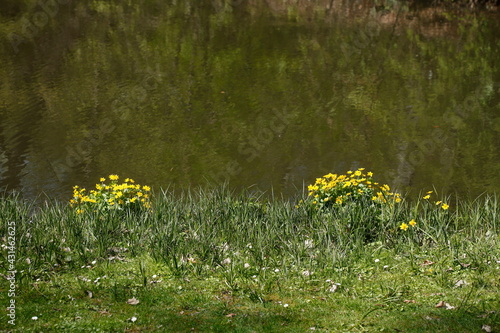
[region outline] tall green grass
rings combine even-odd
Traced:
[[[151,211],[136,212],[112,211],[77,214],[67,204],[49,201],[40,206],[11,193],[0,200],[0,233],[5,236],[8,221],[16,221],[18,270],[23,270],[33,277],[64,269],[85,265],[94,260],[106,260],[124,255],[133,256],[147,254],[167,266],[176,275],[206,275],[219,271],[236,276],[247,276],[247,272],[264,272],[269,269],[287,273],[291,276],[307,276],[309,272],[332,272],[373,250],[370,244],[407,254],[419,250],[437,250],[452,261],[465,254],[474,260],[478,267],[499,257],[499,208],[497,196],[485,196],[470,202],[456,202],[453,208],[445,211],[426,201],[403,202],[385,207],[375,216],[374,212],[359,205],[346,206],[335,210],[316,211],[305,205],[296,206],[294,200],[269,199],[250,193],[235,194],[224,188],[215,190],[187,191],[179,195],[164,191],[156,195]],[[400,224],[415,219],[418,225],[405,231],[399,229]],[[245,266],[253,269],[240,269]]]

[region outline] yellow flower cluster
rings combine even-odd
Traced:
[[[73,186],[73,197],[70,201],[70,205],[77,208],[76,213],[80,214],[84,212],[86,207],[94,210],[103,209],[117,209],[122,210],[126,208],[145,208],[149,209],[151,207],[150,196],[151,189],[149,186],[136,184],[134,180],[129,178],[125,179],[124,183],[118,184],[119,175],[109,175],[110,184],[105,184],[106,178],[100,177],[100,183],[95,185],[95,190],[90,190],[87,194],[87,190],[78,186]]]
[[[448,210],[449,209],[449,205],[446,203],[442,201],[436,201],[434,202],[436,206],[442,206],[440,207],[444,210]],[[427,200],[429,200],[433,192],[434,191],[428,191],[425,196],[422,197],[422,199]]]
[[[341,205],[347,202],[353,202],[370,201],[379,204],[384,204],[394,202],[401,202],[400,194],[391,192],[389,185],[381,185],[373,180],[373,172],[365,172],[363,167],[355,171],[348,171],[346,175],[339,175],[330,173],[320,178],[317,178],[314,184],[308,186],[309,196],[313,199],[312,204],[320,206]]]

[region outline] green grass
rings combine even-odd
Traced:
[[[296,201],[271,200],[249,194],[238,195],[223,190],[189,192],[179,195],[164,192],[156,195],[151,212],[99,212],[77,215],[67,204],[49,201],[42,205],[27,201],[15,195],[5,195],[0,201],[1,235],[7,235],[9,222],[16,222],[16,329],[20,332],[302,332],[311,331],[356,332],[480,332],[483,325],[489,325],[494,332],[500,330],[499,308],[500,244],[498,217],[500,209],[495,196],[483,197],[471,202],[456,202],[448,211],[424,200],[387,206],[376,216],[368,209],[355,205],[335,210],[316,211],[306,204],[296,208]],[[8,307],[9,282],[1,278],[0,303]],[[4,236],[0,272],[5,275],[8,270],[8,250]],[[398,226],[415,218],[417,225],[403,232]],[[0,318],[0,330],[12,330],[7,317]],[[435,307],[441,301],[454,308]],[[126,303],[132,297],[140,301],[134,305]]]

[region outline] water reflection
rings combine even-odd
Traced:
[[[56,198],[67,198],[73,184],[92,186],[100,176],[116,173],[156,186],[183,188],[227,181],[235,188],[252,186],[289,195],[325,173],[365,167],[400,190],[417,192],[435,187],[441,191],[474,196],[484,191],[491,192],[500,189],[499,137],[500,127],[500,90],[498,14],[486,12],[457,14],[444,8],[412,11],[404,7],[370,7],[367,2],[354,2],[343,6],[338,2],[309,6],[283,7],[274,2],[270,9],[249,1],[213,1],[207,5],[148,1],[126,4],[97,1],[85,5],[71,2],[53,9],[46,24],[39,24],[30,39],[25,36],[26,18],[31,21],[43,8],[28,9],[9,5],[0,23],[4,47],[1,52],[0,186],[21,190],[30,197],[43,191]]]

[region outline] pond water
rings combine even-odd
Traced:
[[[0,52],[0,187],[20,191],[29,198],[44,193],[59,199],[68,199],[73,185],[92,187],[100,177],[115,173],[158,188],[185,188],[228,182],[231,189],[252,188],[290,196],[327,172],[342,173],[362,166],[374,172],[378,180],[411,195],[436,188],[440,193],[474,197],[484,192],[492,193],[500,190],[500,11],[414,8],[395,2],[373,6],[366,1],[336,2],[266,1],[110,1],[7,1],[0,3],[0,36],[3,46]]]

